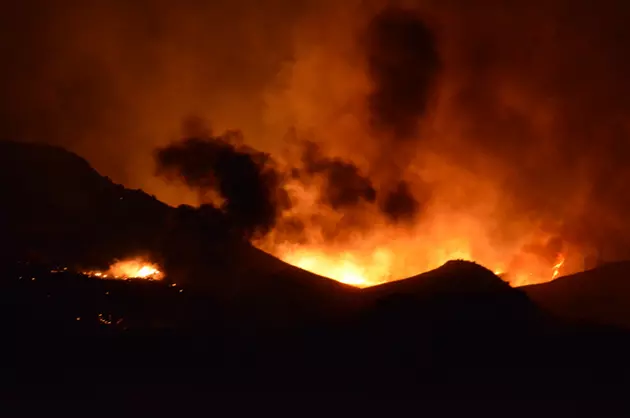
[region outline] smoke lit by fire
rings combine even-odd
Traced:
[[[500,196],[494,187],[472,173],[462,173],[447,164],[442,168],[450,178],[458,180],[454,193],[445,188],[438,194],[434,192],[436,180],[423,173],[408,174],[393,191],[386,186],[379,187],[379,171],[370,177],[357,165],[346,159],[327,156],[313,142],[293,140],[293,149],[301,155],[298,160],[273,161],[270,156],[242,146],[233,141],[234,134],[215,135],[208,133],[157,150],[159,168],[178,175],[191,187],[199,190],[202,201],[208,190],[215,186],[225,200],[221,207],[231,221],[242,228],[254,245],[295,266],[352,285],[364,287],[408,277],[438,267],[452,259],[475,261],[495,271],[503,272],[502,277],[515,286],[546,282],[557,277],[564,266],[564,254],[561,262],[557,255],[568,251],[568,244],[551,225],[546,227],[542,222],[523,221],[519,218],[499,220],[496,213]],[[575,269],[580,269],[580,250],[574,245],[571,252]],[[471,202],[468,193],[483,192],[484,202]],[[224,155],[220,164],[215,158],[219,148]],[[500,225],[516,228],[511,236]],[[243,167],[247,167],[247,176],[243,176]],[[433,168],[441,167],[434,161]]]
[[[363,238],[348,242],[342,245],[310,244],[286,244],[268,247],[266,249],[285,261],[294,265],[326,277],[330,277],[347,284],[364,287],[412,276],[438,267],[450,260],[457,259],[475,261],[491,269],[514,286],[520,286],[550,281],[558,277],[563,272],[564,255],[560,254],[554,262],[545,256],[529,252],[526,248],[513,247],[511,252],[508,247],[502,248],[481,245],[472,238],[468,239],[465,231],[458,236],[458,228],[447,228],[442,236],[436,232],[432,235],[424,233],[420,224],[415,230],[401,231],[383,229]],[[260,242],[261,247],[265,248],[265,242]]]
[[[197,2],[97,0],[88,4],[72,2],[21,2],[0,17],[15,36],[0,39],[9,56],[0,81],[4,92],[0,104],[5,137],[60,143],[87,157],[99,171],[130,187],[139,187],[170,203],[215,203],[254,245],[294,265],[361,287],[403,278],[437,267],[452,258],[473,260],[499,273],[513,285],[543,282],[584,268],[584,258],[629,259],[628,139],[630,132],[630,71],[628,3],[556,0],[471,1],[390,0],[375,1],[279,0],[257,8],[248,0]],[[209,122],[213,129],[186,131],[181,142],[181,123],[193,114]],[[157,147],[158,172],[170,176],[155,176],[154,152]],[[174,172],[184,182],[168,182]]]

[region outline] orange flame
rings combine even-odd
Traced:
[[[158,265],[140,258],[126,260],[118,261],[112,264],[107,271],[90,271],[82,272],[87,276],[105,279],[117,279],[122,280],[135,279],[158,280],[165,278]]]
[[[511,242],[497,244],[485,238],[483,220],[458,214],[436,213],[430,223],[415,225],[402,228],[387,225],[374,216],[374,229],[330,243],[323,238],[324,233],[319,225],[306,224],[306,237],[299,243],[290,236],[275,235],[278,231],[253,244],[288,263],[317,274],[357,287],[367,287],[394,280],[404,279],[439,267],[450,260],[457,259],[477,262],[498,274],[514,287],[547,282],[558,277],[564,265],[564,255],[552,265],[548,260],[544,248],[550,237],[539,230],[535,230]],[[336,221],[335,214],[324,213],[332,224]],[[533,246],[540,250],[530,250]]]
[[[343,252],[334,254],[322,249],[311,249],[298,247],[281,254],[283,261],[322,276],[330,278],[343,283],[362,288],[404,278],[392,276],[390,272],[394,265],[393,253],[381,249],[362,256],[351,252]],[[541,271],[544,267],[540,265],[533,265],[530,272],[526,266],[510,273],[502,268],[496,268],[492,269],[495,274],[501,276],[515,287],[547,282],[556,279],[559,275],[565,262],[564,256],[559,254],[556,263],[552,268],[552,274],[546,277]],[[427,264],[424,270],[415,271],[416,274],[438,267],[447,261],[456,259],[470,261],[477,261],[465,251],[437,251],[438,257],[433,259],[432,264]],[[407,276],[415,274],[410,272]]]
[[[569,271],[560,259],[550,262],[550,255],[555,256],[553,241],[558,239],[555,224],[520,216],[511,217],[504,207],[503,194],[495,182],[461,169],[435,155],[430,162],[431,169],[421,173],[444,193],[434,195],[418,217],[408,222],[396,223],[385,217],[377,205],[359,202],[351,208],[338,211],[325,203],[326,179],[315,175],[306,182],[290,180],[284,187],[291,199],[292,206],[281,214],[275,228],[268,235],[253,242],[256,246],[288,263],[320,275],[358,287],[367,287],[390,281],[404,279],[439,267],[450,260],[457,259],[477,262],[498,274],[513,287],[548,282]]]
[[[559,274],[565,262],[565,258],[562,254],[558,254],[556,263],[553,267],[552,272],[552,280],[558,277]]]

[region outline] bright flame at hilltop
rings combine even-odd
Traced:
[[[139,258],[138,259],[134,259],[118,261],[112,264],[107,271],[90,271],[84,272],[87,276],[105,279],[112,279],[125,280],[134,279],[157,280],[162,280],[164,276],[158,265]]]
[[[321,184],[315,183],[310,189],[292,184],[289,190],[295,198],[293,207],[281,216],[278,227],[265,237],[254,242],[257,246],[290,264],[349,285],[366,287],[414,276],[441,266],[450,260],[474,261],[499,274],[514,287],[547,282],[559,277],[560,273],[571,273],[579,270],[579,248],[571,248],[573,266],[569,268],[564,264],[568,245],[556,235],[533,224],[518,228],[516,235],[504,237],[498,233],[492,234],[495,223],[493,208],[487,211],[471,206],[470,213],[463,213],[458,210],[445,211],[442,202],[426,208],[425,217],[411,224],[397,225],[387,221],[377,210],[367,205],[345,216],[320,203]],[[296,220],[304,226],[296,231],[284,226]],[[343,225],[348,219],[355,224]]]
[[[423,269],[415,269],[413,263],[396,270],[395,256],[392,252],[381,249],[362,256],[347,251],[334,254],[322,249],[295,248],[279,255],[283,261],[316,274],[333,279],[342,283],[358,287],[368,287],[395,280],[401,279],[439,267],[450,260],[457,260],[474,261],[486,266],[477,260],[468,253],[459,251],[446,252],[442,251],[436,251],[436,257],[433,262],[424,265]],[[564,264],[564,257],[561,253],[548,275],[544,273],[545,268],[544,261],[540,261],[536,264],[519,268],[506,272],[501,268],[492,268],[492,264],[487,264],[494,272],[515,287],[544,283],[556,279],[559,275]],[[403,271],[407,274],[392,274],[397,271]]]

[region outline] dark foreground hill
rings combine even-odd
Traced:
[[[11,388],[39,383],[49,390],[88,388],[115,397],[115,388],[125,385],[145,394],[168,387],[170,396],[183,396],[189,389],[290,390],[409,392],[416,396],[529,397],[542,393],[578,396],[593,392],[602,384],[625,384],[629,366],[630,338],[621,330],[556,320],[554,287],[514,290],[488,270],[473,263],[455,261],[417,277],[361,291],[292,267],[244,242],[215,208],[168,207],[142,192],[127,190],[98,175],[84,160],[65,151],[47,146],[1,143],[0,185],[5,199],[0,207],[2,258],[0,265],[0,323],[4,339],[0,359],[2,383]],[[101,281],[70,272],[51,273],[52,264],[100,264],[146,251],[165,267],[169,279],[160,283]]]
[[[0,256],[10,263],[16,260],[26,260],[50,266],[59,265],[77,269],[81,267],[107,267],[113,260],[145,255],[163,265],[171,282],[203,289],[219,303],[235,307],[237,312],[251,311],[257,320],[281,324],[295,320],[302,315],[317,316],[352,305],[351,300],[356,289],[312,274],[289,265],[254,247],[243,239],[231,226],[221,211],[209,206],[198,208],[183,206],[174,209],[139,190],[129,190],[100,175],[82,158],[61,148],[40,144],[0,141],[0,189],[4,197],[0,209]]]
[[[588,271],[567,276],[548,283],[524,287],[523,291],[535,302],[546,310],[557,316],[567,320],[615,326],[630,330],[630,262],[614,262]]]
[[[33,264],[17,264],[2,271],[0,285],[0,323],[5,341],[0,352],[1,383],[8,387],[37,384],[47,388],[105,391],[123,387],[142,393],[168,388],[169,396],[182,396],[194,387],[198,390],[353,391],[393,394],[412,393],[420,397],[466,397],[535,398],[540,395],[582,396],[603,386],[626,384],[629,343],[627,335],[612,329],[567,326],[546,316],[519,291],[503,287],[499,282],[484,288],[461,292],[457,287],[412,291],[404,281],[402,294],[392,289],[361,293],[361,308],[351,313],[314,320],[303,317],[282,329],[256,319],[260,311],[245,310],[235,317],[235,310],[227,310],[206,290],[158,283],[97,280],[70,273],[54,273]],[[454,262],[427,274],[430,280],[477,282],[486,269],[468,263]]]
[[[166,205],[140,191],[127,189],[98,174],[84,159],[60,148],[46,145],[0,141],[0,188],[3,198],[0,207],[0,238],[4,257],[25,258],[47,262],[102,264],[122,255],[155,249],[159,232],[169,209]]]
[[[441,267],[411,278],[364,289],[362,296],[367,306],[366,312],[371,321],[369,326],[373,328],[377,324],[382,324],[384,332],[392,334],[404,334],[415,328],[418,337],[423,338],[430,335],[429,341],[438,343],[441,348],[432,354],[446,361],[471,364],[476,362],[499,363],[511,361],[511,357],[521,350],[533,333],[542,333],[551,322],[520,290],[512,288],[489,270],[472,262],[462,261],[450,261]],[[531,352],[532,358],[539,353]]]

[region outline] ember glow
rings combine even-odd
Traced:
[[[140,258],[118,261],[112,264],[107,271],[101,271],[95,270],[83,272],[87,276],[105,279],[121,280],[138,279],[143,279],[153,281],[162,280],[164,276],[157,264],[152,263]]]

